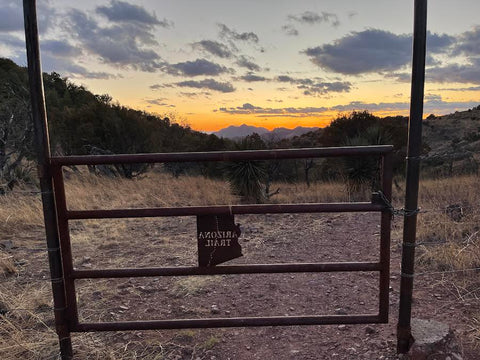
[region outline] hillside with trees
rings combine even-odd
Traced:
[[[97,95],[52,71],[43,75],[51,139],[52,153],[56,155],[71,155],[131,153],[265,149],[394,144],[394,169],[397,174],[403,174],[407,137],[408,118],[401,116],[380,118],[366,111],[341,114],[326,127],[288,138],[263,137],[255,133],[240,139],[232,140],[193,130],[187,126],[183,126],[166,116],[160,116],[129,108],[113,101],[109,94]],[[366,159],[341,160],[335,159],[304,159],[266,162],[247,162],[244,169],[221,163],[167,164],[162,168],[176,177],[185,174],[222,178],[230,181],[236,192],[243,196],[242,188],[249,188],[252,182],[262,185],[263,200],[276,192],[269,187],[274,181],[292,182],[301,181],[308,185],[312,182],[339,179],[376,186],[372,175],[378,168],[378,162]],[[33,131],[29,103],[28,80],[26,68],[17,65],[9,59],[0,59],[0,191],[4,192],[12,189],[17,183],[32,182],[35,178],[31,161],[34,157],[32,142]],[[427,173],[437,175],[451,175],[455,173],[470,173],[476,171],[480,110],[476,108],[468,111],[439,117],[431,114],[425,122],[424,167]],[[90,167],[91,172],[114,176],[133,178],[149,169],[145,164],[110,167]],[[246,185],[233,177],[246,172],[255,177]],[[261,201],[257,193],[252,197]]]

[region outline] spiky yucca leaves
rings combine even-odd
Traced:
[[[266,165],[264,161],[238,161],[225,164],[226,175],[233,193],[241,198],[242,202],[249,203],[263,203],[267,197],[265,190],[265,184],[267,177]],[[257,133],[245,137],[234,145],[237,150],[261,150],[266,149],[265,143]]]
[[[381,166],[379,157],[355,156],[342,159],[342,171],[347,184],[347,189],[351,197],[355,197],[361,193],[369,192],[372,190],[378,190],[380,185],[380,168]],[[387,144],[391,141],[390,136],[377,125],[372,125],[363,132],[351,138],[346,138],[345,145],[350,146],[361,146]]]
[[[232,162],[226,165],[227,178],[234,194],[240,196],[243,202],[250,203],[262,203],[265,199],[265,194],[263,190],[266,176],[265,167],[264,163],[259,161],[240,161],[236,162]]]

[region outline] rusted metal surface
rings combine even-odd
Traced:
[[[410,106],[409,129],[407,155],[407,164],[405,206],[406,213],[411,215],[404,217],[400,294],[399,315],[397,330],[397,352],[402,353],[407,353],[412,343],[411,326],[411,310],[412,304],[415,249],[417,216],[415,212],[418,206],[418,197],[420,166],[423,108],[425,73],[426,44],[427,24],[427,0],[415,0],[414,11],[414,24],[412,70],[411,102]]]
[[[379,284],[379,313],[382,320],[386,323],[388,322],[389,308],[389,293],[390,271],[390,247],[391,225],[391,219],[392,215],[389,209],[383,209],[381,216],[380,243],[380,262],[381,266]],[[391,203],[392,189],[392,182],[393,174],[391,153],[384,155],[382,162],[382,192],[386,199]]]
[[[179,267],[145,268],[113,269],[102,269],[74,270],[71,276],[75,279],[98,278],[114,278],[137,277],[168,276],[216,275],[248,274],[287,273],[329,272],[343,272],[362,271],[369,272],[382,270],[382,265],[378,262],[340,262],[336,263],[295,263],[273,264],[226,265],[213,267]]]
[[[215,152],[163,153],[131,154],[107,155],[74,156],[62,157],[52,157],[51,161],[53,165],[96,165],[130,163],[154,163],[177,162],[218,161],[272,160],[327,157],[358,156],[369,156],[382,155],[392,151],[393,145],[376,145],[374,146],[342,147],[310,148],[298,149],[256,150]]]
[[[213,215],[240,214],[268,214],[295,213],[318,213],[322,212],[326,213],[349,212],[379,212],[384,209],[384,205],[380,204],[373,204],[369,202],[359,202],[357,203],[322,203],[300,204],[269,204],[247,205],[233,205],[182,207],[121,209],[107,210],[71,210],[67,211],[67,217],[72,220],[91,219],[120,218],[166,217],[173,216],[177,217],[182,216]]]
[[[70,324],[76,324],[78,321],[78,317],[75,286],[72,276],[73,268],[73,261],[71,248],[70,233],[67,215],[67,209],[64,184],[63,177],[62,168],[58,167],[53,167],[53,174],[55,196],[57,212],[58,228],[61,245],[61,253],[63,265],[65,291],[67,303],[66,315],[67,319]]]
[[[317,325],[350,324],[377,323],[382,322],[378,315],[328,315],[306,316],[264,317],[224,318],[196,319],[153,320],[147,321],[136,321],[97,323],[80,323],[73,327],[71,331],[78,332],[103,331],[149,330],[162,329],[214,328],[227,327],[248,327],[271,326]]]
[[[234,215],[204,215],[202,216],[197,216],[197,234],[198,256],[198,262],[200,267],[210,267],[243,256],[241,246],[239,243],[239,238],[241,234],[240,226],[234,222]]]
[[[61,359],[71,359],[73,355],[69,325],[66,320],[65,312],[67,307],[65,295],[64,277],[61,259],[59,235],[57,231],[57,222],[50,165],[50,149],[43,83],[41,66],[36,9],[36,0],[24,0],[23,5],[29,82],[35,143],[38,167],[38,172],[42,201],[51,280],[56,330],[59,340]]]

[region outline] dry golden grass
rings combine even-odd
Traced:
[[[348,193],[344,185],[339,183],[331,182],[314,183],[309,186],[302,182],[303,183],[276,183],[271,186],[272,189],[280,189],[279,194],[273,196],[270,201],[274,203],[301,203],[324,202],[338,202],[347,201],[348,197]]]
[[[425,244],[419,247],[417,262],[431,270],[445,271],[480,268],[480,190],[480,178],[476,176],[465,176],[454,178],[422,181],[419,196],[419,204],[423,211],[418,218],[418,230],[417,241]],[[454,214],[449,214],[446,207],[454,205],[461,209],[461,215],[458,210],[457,219]],[[470,272],[469,277],[477,281],[479,276],[475,276],[475,272]]]
[[[221,181],[208,179],[198,176],[183,176],[176,178],[170,175],[156,172],[151,172],[141,177],[132,180],[121,178],[111,178],[94,176],[83,173],[71,177],[66,183],[67,201],[70,209],[115,208],[120,208],[178,206],[203,205],[230,204],[238,201],[231,193],[228,184]]]
[[[32,195],[27,192],[20,192],[22,193],[0,196],[0,234],[9,234],[18,231],[23,231],[33,226],[43,226],[43,213],[40,195]]]
[[[48,281],[38,281],[39,275],[30,272],[38,272],[48,277],[48,267],[45,253],[29,252],[25,249],[44,247],[43,219],[40,196],[29,194],[23,191],[0,197],[0,241],[12,241],[18,249],[0,249],[0,311],[6,311],[6,315],[0,315],[0,359],[54,359],[58,352],[58,348],[52,317],[51,289]],[[460,178],[425,180],[421,183],[419,204],[424,211],[418,216],[418,242],[426,244],[418,246],[417,268],[419,272],[447,271],[476,268],[480,266],[480,178],[476,176],[465,176]],[[133,180],[96,177],[84,173],[69,175],[66,185],[69,208],[76,209],[171,206],[234,204],[240,200],[232,195],[228,183],[197,177],[173,177],[162,173],[152,172],[141,178]],[[168,359],[177,349],[173,341],[170,345],[154,342],[140,351],[138,344],[111,344],[107,337],[82,334],[74,337],[78,359]],[[338,202],[349,200],[349,194],[344,185],[336,183],[319,183],[310,185],[281,183],[272,185],[272,189],[280,188],[280,193],[271,198],[272,203]],[[479,281],[477,272],[452,274],[452,278],[459,290],[459,298],[471,299],[478,295]],[[187,296],[200,291],[206,284],[186,278],[177,282],[171,290],[175,296]],[[447,206],[457,204],[463,207],[463,217],[458,221],[453,220],[444,210]],[[394,195],[395,208],[403,207],[403,193],[397,190]],[[76,235],[75,240],[82,246],[89,246],[90,236]],[[472,335],[480,336],[480,322],[476,317],[472,322]],[[193,344],[194,350],[214,346],[214,340],[204,344]],[[401,240],[401,227],[395,227],[394,246]],[[19,257],[25,257],[27,261],[18,263]]]

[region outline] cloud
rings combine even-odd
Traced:
[[[215,76],[219,75],[223,73],[230,73],[233,71],[222,65],[215,63],[209,61],[205,59],[197,59],[194,61],[190,61],[182,62],[174,64],[164,64],[161,69],[161,70],[171,75],[180,76],[198,76],[202,75]]]
[[[166,103],[165,100],[167,99],[163,98],[160,98],[156,99],[145,99],[144,101],[149,104],[154,105],[168,107],[172,108],[177,106],[174,106],[176,105]]]
[[[300,89],[304,89],[304,95],[324,95],[333,92],[341,93],[342,92],[349,92],[351,89],[351,82],[342,82],[338,81],[336,82],[321,82],[315,83],[311,85],[301,85],[297,87]]]
[[[173,22],[164,19],[160,22],[155,14],[148,13],[143,7],[125,2],[124,1],[112,0],[108,6],[99,6],[96,8],[96,12],[104,16],[112,22],[126,23],[137,22],[144,26],[149,25],[153,26],[158,25],[165,28],[173,27]]]
[[[21,52],[25,54],[26,50],[25,46],[25,42],[24,38],[20,38],[12,34],[8,33],[1,33],[0,31],[0,45],[7,46],[14,52]]]
[[[226,82],[219,82],[213,79],[205,79],[200,81],[196,81],[192,80],[180,82],[174,84],[180,87],[188,87],[202,89],[208,89],[224,93],[227,93],[235,91],[235,88],[230,83]]]
[[[377,29],[368,29],[360,32],[353,32],[333,42],[333,44],[325,44],[317,47],[309,48],[303,51],[309,57],[312,62],[320,67],[330,71],[348,75],[356,75],[366,73],[390,72],[398,70],[411,62],[411,52],[412,42],[411,35],[405,34],[398,35],[391,32]],[[454,39],[447,35],[429,34],[427,41],[430,53],[440,53],[447,52]]]
[[[280,108],[266,108],[255,106],[249,103],[244,103],[242,106],[226,108],[226,107],[219,108],[217,111],[234,115],[249,115],[253,114],[262,115],[273,115],[282,116],[290,114],[294,114],[298,115],[309,116],[313,114],[325,112],[329,109],[325,107],[310,107],[296,108],[292,107]]]
[[[48,40],[44,40],[40,43],[41,49],[42,70],[46,72],[50,72],[54,71],[61,74],[72,78],[93,79],[108,79],[121,77],[112,73],[91,71],[85,67],[74,62],[72,58],[81,54],[81,50],[73,46],[68,41]],[[0,43],[9,47],[12,53],[8,57],[21,66],[26,66],[27,64],[25,45],[25,41],[15,36],[8,33],[0,33]]]
[[[261,70],[260,66],[255,63],[245,56],[244,55],[240,55],[242,56],[239,56],[235,63],[236,64],[241,67],[246,68],[251,71],[259,71]]]
[[[199,96],[203,96],[207,98],[211,95],[211,93],[206,91],[202,91],[204,92],[180,92],[179,95],[184,97],[191,98],[195,98]]]
[[[217,56],[221,58],[231,58],[233,54],[231,50],[226,45],[216,41],[208,40],[201,40],[203,41],[196,42],[191,45],[195,48],[198,48],[213,55]]]
[[[384,102],[378,103],[366,103],[358,101],[355,101],[345,105],[339,105],[331,107],[330,110],[342,112],[346,112],[364,110],[375,112],[382,111],[408,111],[410,108],[410,102],[394,102],[388,103]],[[424,112],[427,113],[435,111],[454,111],[460,109],[467,109],[478,105],[478,102],[469,101],[463,102],[450,102],[442,100],[441,97],[435,96],[430,98],[426,98],[424,104]]]
[[[73,36],[82,46],[86,52],[99,57],[102,62],[119,67],[127,67],[132,69],[150,72],[156,71],[162,64],[160,57],[151,47],[158,44],[153,34],[154,26],[150,24],[144,24],[137,21],[123,22],[119,25],[114,25],[106,27],[101,26],[96,20],[80,10],[73,9],[67,14],[68,28]]]
[[[287,75],[280,75],[275,78],[276,81],[285,83],[286,82],[297,85],[297,88],[303,90],[304,95],[310,95],[314,96],[319,95],[323,95],[327,94],[331,92],[350,92],[352,85],[350,82],[335,81],[333,82],[325,81],[321,78],[293,78]]]
[[[82,54],[81,49],[72,45],[68,41],[52,40],[45,40],[40,43],[42,52],[46,52],[49,53],[53,56],[58,57],[66,57],[68,58],[78,56]]]
[[[424,99],[427,101],[438,100],[442,100],[442,96],[438,94],[434,94],[428,93],[429,94],[425,94]]]
[[[165,88],[171,88],[174,86],[170,84],[155,84],[148,87],[150,88],[150,89],[154,91],[155,91]]]
[[[41,54],[42,63],[42,67],[45,72],[50,72],[54,71],[60,73],[64,76],[67,76],[71,78],[92,79],[109,79],[121,77],[121,76],[105,72],[90,71],[89,69],[81,65],[74,63],[69,56],[62,57],[60,56],[54,56],[50,51],[46,51]]]
[[[396,81],[401,82],[410,83],[411,81],[411,73],[402,72],[400,73],[387,73],[383,74],[384,77],[389,78],[395,79]]]
[[[453,53],[456,55],[461,54],[468,56],[480,56],[480,26],[476,25],[471,31],[467,31],[461,34],[457,37],[456,42]]]
[[[286,82],[295,83],[296,81],[295,79],[289,76],[285,75],[281,75],[276,77],[276,80],[280,82]]]
[[[480,86],[472,86],[472,87],[454,88],[444,88],[436,89],[439,91],[458,91],[462,92],[467,91],[480,91]]]
[[[433,54],[443,53],[449,51],[449,48],[458,40],[453,36],[445,34],[439,34],[427,32],[427,53],[435,53]]]
[[[452,64],[430,68],[426,69],[426,78],[428,82],[445,83],[465,83],[480,84],[480,58],[471,58],[470,63],[464,64]]]
[[[283,25],[281,28],[283,32],[287,35],[292,36],[297,36],[299,35],[299,31],[292,25],[286,24],[288,25]]]
[[[337,26],[340,25],[339,19],[337,15],[332,13],[325,12],[321,12],[321,14],[311,11],[306,11],[296,15],[288,15],[288,19],[299,23],[312,25],[315,24],[325,23],[329,23],[333,26]]]
[[[220,37],[225,38],[230,40],[241,41],[249,42],[254,43],[258,43],[259,39],[258,35],[252,32],[246,32],[240,33],[227,27],[225,24],[220,23],[216,25],[220,28],[219,33]]]
[[[242,80],[248,82],[258,82],[267,81],[269,80],[265,77],[253,74],[254,73],[251,73],[247,74],[238,78],[240,80]]]
[[[0,32],[20,31],[23,30],[23,13],[20,1],[13,0],[4,2],[0,8],[0,19],[2,19],[0,22]]]
[[[24,31],[24,22],[22,1],[16,0],[2,0],[0,7],[0,32]],[[39,24],[39,29],[42,34],[47,31],[55,21],[57,14],[55,8],[51,7],[49,0],[48,0],[38,2],[37,7],[37,17]]]
[[[214,110],[232,115],[252,115],[277,117],[294,116],[298,117],[313,116],[319,116],[325,113],[335,111],[341,112],[360,111],[367,110],[373,112],[390,112],[401,111],[405,112],[409,110],[410,106],[410,102],[395,102],[367,103],[359,101],[354,101],[347,104],[328,107],[304,107],[266,108],[253,105],[250,103],[245,103],[241,106],[233,107],[228,108],[224,107]],[[468,102],[451,102],[443,101],[439,96],[433,96],[425,100],[424,107],[425,113],[430,113],[434,111],[445,112],[452,112],[456,110],[471,108],[478,105],[478,102],[466,101]]]

